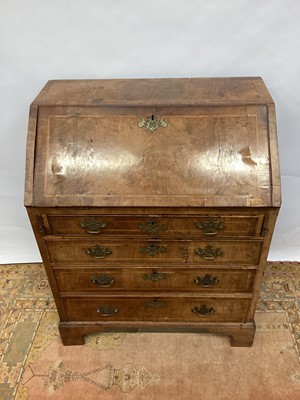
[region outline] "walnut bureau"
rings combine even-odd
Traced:
[[[280,206],[280,181],[274,103],[261,78],[222,78],[49,81],[31,105],[27,146],[25,203],[53,293],[60,318],[59,329],[64,345],[83,344],[85,334],[108,331],[177,331],[202,332],[229,335],[233,346],[251,346],[255,331],[254,314],[275,222]]]

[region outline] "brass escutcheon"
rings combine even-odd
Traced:
[[[162,224],[156,223],[158,222],[154,220],[150,220],[149,222],[143,223],[139,225],[139,229],[147,232],[148,233],[155,233],[159,232],[164,231],[166,230],[166,226]]]
[[[161,281],[162,280],[166,280],[167,278],[166,274],[162,273],[158,273],[158,272],[154,270],[151,274],[144,274],[143,277],[144,280],[151,280],[153,282]]]
[[[166,252],[166,247],[162,246],[157,246],[157,245],[153,243],[149,244],[151,245],[145,246],[140,247],[140,253],[143,253],[152,257],[158,255],[158,254]]]
[[[158,298],[156,298],[149,301],[145,301],[144,304],[145,307],[148,308],[158,309],[166,306],[166,302],[165,302]]]
[[[145,119],[146,118],[142,118],[138,125],[141,128],[145,127],[146,128],[152,133],[161,127],[167,127],[168,124],[167,123],[164,119],[165,118],[157,119],[155,115],[152,114],[151,116]]]

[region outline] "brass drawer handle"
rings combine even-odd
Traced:
[[[214,260],[216,257],[224,255],[220,248],[214,248],[210,245],[207,245],[205,249],[199,248],[195,249],[195,253],[200,256],[204,259],[209,260]]]
[[[108,287],[112,286],[115,282],[115,278],[111,276],[109,276],[105,274],[100,274],[102,275],[94,276],[90,279],[92,283],[100,287]]]
[[[161,232],[166,230],[166,226],[162,224],[157,223],[157,221],[153,220],[151,220],[147,222],[139,225],[139,229],[147,232],[148,233],[154,233]]]
[[[106,257],[111,254],[112,254],[112,250],[109,248],[102,248],[98,243],[96,246],[89,248],[86,250],[86,254],[96,259],[102,259]]]
[[[145,301],[144,304],[145,307],[148,308],[158,309],[166,306],[166,302],[165,302],[158,298],[155,298],[150,301]]]
[[[215,313],[215,309],[212,307],[208,307],[204,304],[200,306],[201,307],[196,306],[191,309],[192,312],[196,314],[204,317]]]
[[[158,272],[154,270],[151,274],[144,274],[143,277],[144,280],[151,280],[153,282],[161,281],[162,280],[166,280],[167,278],[166,274],[162,273],[158,273]]]
[[[215,235],[222,229],[224,229],[224,226],[222,222],[218,222],[212,218],[209,218],[207,222],[197,223],[196,222],[196,226],[200,229],[207,235]]]
[[[157,255],[161,253],[165,253],[166,251],[166,247],[164,246],[158,246],[155,244],[151,243],[150,245],[146,246],[141,246],[139,250],[139,252],[150,256],[152,257]]]
[[[112,305],[106,305],[106,304],[97,308],[97,313],[101,314],[101,316],[107,317],[112,315],[118,312],[119,312],[118,308]]]
[[[213,287],[215,285],[219,283],[219,279],[215,276],[216,277],[212,277],[212,275],[207,274],[206,273],[204,277],[196,277],[193,282],[202,287],[207,288]]]
[[[168,124],[167,123],[164,119],[165,118],[157,119],[155,115],[152,114],[151,116],[145,119],[146,118],[142,118],[138,125],[141,128],[145,127],[147,129],[152,133],[161,127],[167,127]]]
[[[80,222],[80,227],[84,229],[86,229],[87,233],[93,234],[97,234],[100,233],[101,229],[105,228],[107,225],[106,223],[102,221],[98,221],[93,217],[89,217],[88,219],[82,222]]]

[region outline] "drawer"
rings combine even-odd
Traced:
[[[132,297],[101,296],[103,297],[63,298],[63,301],[68,321],[162,321],[217,322],[245,322],[247,313],[250,302],[250,298],[220,298],[190,297],[186,296],[182,297],[171,297],[165,296],[157,297],[149,296],[137,297]]]
[[[259,236],[261,229],[263,215],[230,216],[224,215],[214,215],[186,216],[170,215],[160,216],[154,215],[148,216],[126,215],[127,216],[113,215],[53,215],[49,214],[44,216],[49,234],[67,236],[65,235],[90,236],[116,235],[133,236],[139,235],[146,236],[172,236],[181,237],[188,235],[208,237],[212,236],[223,237],[250,237]]]
[[[177,263],[205,265],[212,264],[249,264],[254,265],[258,264],[262,241],[251,240],[221,241],[209,241],[187,240],[183,241],[169,240],[121,240],[104,238],[100,241],[96,240],[86,240],[60,239],[56,239],[47,240],[48,250],[52,264],[72,264],[76,265],[83,263],[86,265],[103,265],[107,264],[118,263],[122,266],[135,263],[156,264],[160,262],[169,263]]]
[[[187,291],[211,293],[224,293],[251,292],[252,290],[256,270],[204,269],[196,269],[188,270],[179,268],[175,269],[161,268],[157,269],[149,268],[128,268],[120,269],[116,268],[98,269],[91,268],[87,269],[75,269],[55,269],[55,276],[58,283],[59,290],[62,292],[89,292],[100,293],[112,291],[166,291]]]

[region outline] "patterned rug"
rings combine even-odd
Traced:
[[[58,317],[42,264],[1,265],[0,270],[0,321],[1,339],[0,400],[64,400],[68,399],[109,400],[183,400],[243,400],[300,399],[300,263],[284,262],[268,263],[256,315],[257,330],[252,348],[231,348],[228,337],[204,334],[136,333],[111,333],[87,336],[85,346],[62,347],[57,329]]]

